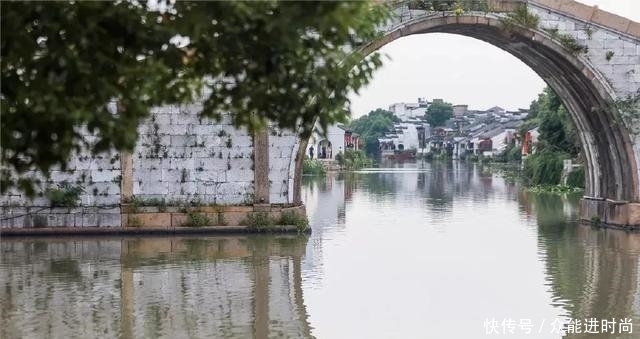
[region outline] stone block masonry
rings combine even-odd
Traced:
[[[154,108],[151,117],[141,124],[139,141],[132,154],[132,177],[133,185],[132,194],[141,199],[163,199],[179,201],[197,201],[202,203],[222,205],[252,204],[254,193],[252,156],[253,152],[252,135],[245,129],[237,129],[230,124],[230,116],[224,116],[220,122],[198,116],[202,105],[194,104],[181,106],[172,105]]]
[[[587,48],[586,53],[582,53],[580,57],[584,58],[603,75],[608,83],[620,97],[636,93],[640,88],[640,75],[637,68],[640,63],[640,40],[629,31],[633,23],[626,19],[613,14],[604,12],[596,8],[572,1],[559,1],[537,0],[530,3],[529,10],[540,17],[539,29],[556,30],[558,34],[563,34],[573,37],[577,43]],[[557,11],[549,11],[553,8]]]
[[[151,108],[150,117],[141,123],[138,129],[139,139],[133,151],[120,153],[115,152],[93,155],[83,151],[71,158],[65,171],[53,170],[46,179],[33,170],[23,175],[42,180],[38,194],[33,200],[18,191],[12,191],[0,198],[0,228],[83,227],[102,227],[127,226],[128,216],[126,209],[121,207],[134,198],[140,201],[153,201],[176,205],[223,206],[246,206],[246,210],[251,210],[256,198],[255,137],[245,129],[234,128],[228,115],[217,121],[200,117],[201,103],[185,105],[170,105]],[[296,141],[296,133],[272,129],[262,132],[265,154],[261,157],[267,165],[262,167],[262,178],[264,192],[259,203],[271,203],[290,206],[290,161]],[[61,188],[65,182],[82,188],[82,193],[78,196],[77,207],[52,207],[47,191]],[[139,215],[145,226],[168,227],[185,217],[179,213],[165,219],[159,211],[157,216]],[[247,214],[228,213],[231,224],[238,224]]]

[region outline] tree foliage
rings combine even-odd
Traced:
[[[401,120],[392,113],[392,112],[378,108],[377,110],[371,111],[366,115],[354,120],[350,124],[350,129],[361,135],[364,138],[366,154],[375,155],[379,153],[379,145],[378,138],[382,137],[392,128],[395,123]]]
[[[336,155],[336,160],[340,166],[348,170],[352,170],[359,169],[366,167],[371,167],[373,164],[373,160],[367,156],[365,152],[361,150],[347,150],[343,153],[341,152]]]
[[[203,99],[203,117],[218,118],[230,111],[234,125],[247,127],[251,130],[265,126],[268,120],[309,136],[316,121],[323,127],[346,119],[347,95],[367,84],[374,70],[382,64],[378,54],[373,54],[366,58],[352,51],[378,36],[376,25],[385,19],[387,11],[384,6],[363,2],[285,2],[277,1],[245,2],[237,1],[175,2],[161,1],[147,7],[135,1],[107,2],[76,1],[72,2],[1,2],[1,93],[2,135],[3,191],[9,186],[9,172],[20,173],[34,168],[46,173],[56,164],[63,169],[72,152],[85,148],[95,153],[110,149],[131,150],[137,139],[137,125],[147,116],[152,106]],[[96,139],[83,137],[83,128],[94,134]],[[117,101],[117,112],[108,108],[109,101]]]
[[[453,111],[452,104],[439,100],[434,100],[429,106],[426,113],[425,118],[429,124],[433,127],[443,126],[452,116]]]
[[[528,185],[556,185],[560,184],[563,166],[563,161],[564,157],[562,153],[552,152],[545,150],[531,156],[526,159],[523,168],[523,174],[525,181]]]
[[[536,152],[527,158],[524,164],[523,176],[529,185],[556,185],[560,184],[563,167],[563,159],[574,158],[580,153],[580,146],[575,127],[566,109],[557,95],[551,88],[547,87],[531,105],[529,115],[524,125],[527,129],[537,124],[539,132],[538,142],[535,146]],[[584,187],[584,176],[571,179],[568,183],[573,186]],[[578,184],[581,179],[583,184]]]
[[[536,119],[538,123],[540,135],[538,149],[546,148],[552,151],[566,153],[573,157],[577,156],[580,151],[580,145],[576,130],[569,114],[557,95],[551,88],[547,87],[539,96],[538,101],[538,110]]]

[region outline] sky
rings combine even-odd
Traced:
[[[499,106],[509,110],[528,107],[546,85],[542,79],[526,65],[510,54],[492,45],[472,38],[452,34],[431,33],[404,37],[388,44],[380,49],[384,62],[382,68],[377,71],[369,85],[357,94],[350,95],[353,118],[357,118],[377,108],[386,108],[394,102],[417,102],[417,97],[423,97],[430,101],[434,98],[441,98],[454,104],[468,104],[470,109],[487,109],[494,106]],[[596,5],[601,9],[626,17],[640,23],[640,0],[577,0],[588,5]]]

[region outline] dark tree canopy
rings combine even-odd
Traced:
[[[522,132],[538,126],[539,136],[535,148],[535,153],[529,156],[525,161],[523,169],[523,175],[525,182],[531,185],[557,185],[561,183],[561,179],[564,159],[578,157],[581,149],[578,135],[570,116],[560,99],[551,88],[547,87],[530,106],[531,112],[522,128]],[[567,183],[572,186],[584,186],[584,171],[575,171],[576,175],[570,175]]]
[[[539,149],[547,148],[552,151],[568,153],[572,157],[577,156],[580,151],[580,144],[576,130],[569,114],[557,95],[551,88],[547,87],[537,100],[538,108],[536,119],[539,125],[540,139]]]
[[[400,121],[392,112],[385,110],[379,108],[359,118],[352,121],[350,125],[350,128],[363,137],[365,142],[365,148],[367,153],[373,155],[377,154],[379,151],[379,145],[378,138],[383,137],[393,126],[393,124]]]
[[[433,127],[443,126],[447,120],[449,120],[452,116],[453,109],[452,104],[445,102],[441,100],[434,100],[429,106],[426,113],[425,118],[429,124]]]
[[[377,37],[376,25],[386,18],[387,8],[366,2],[288,2],[274,1],[252,2],[228,1],[176,2],[174,6],[162,1],[154,8],[147,8],[134,1],[108,2],[77,1],[73,2],[1,2],[1,158],[3,166],[2,190],[12,185],[10,172],[19,174],[34,168],[46,174],[55,164],[64,167],[71,154],[82,147],[95,153],[110,149],[123,150],[132,149],[137,139],[136,127],[149,113],[150,107],[170,103],[185,103],[201,97],[205,87],[213,94],[204,98],[203,117],[219,118],[224,113],[230,112],[235,126],[247,126],[251,130],[264,127],[269,119],[280,127],[294,129],[309,136],[316,120],[323,127],[345,119],[349,93],[361,89],[381,63],[376,53],[365,59],[353,51],[361,44]],[[85,140],[79,131],[84,128],[95,134],[96,140]],[[106,106],[111,101],[117,101],[117,113],[111,112]]]

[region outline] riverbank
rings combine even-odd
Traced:
[[[143,235],[179,235],[200,234],[204,235],[269,233],[278,234],[311,234],[311,228],[301,229],[297,226],[293,225],[285,225],[281,226],[271,226],[263,228],[256,228],[248,226],[220,226],[198,227],[142,227],[138,228],[134,227],[89,227],[85,228],[75,227],[55,227],[33,228],[6,228],[0,229],[0,237],[21,237],[42,236],[53,237],[76,236],[123,236],[132,235],[136,236]]]

